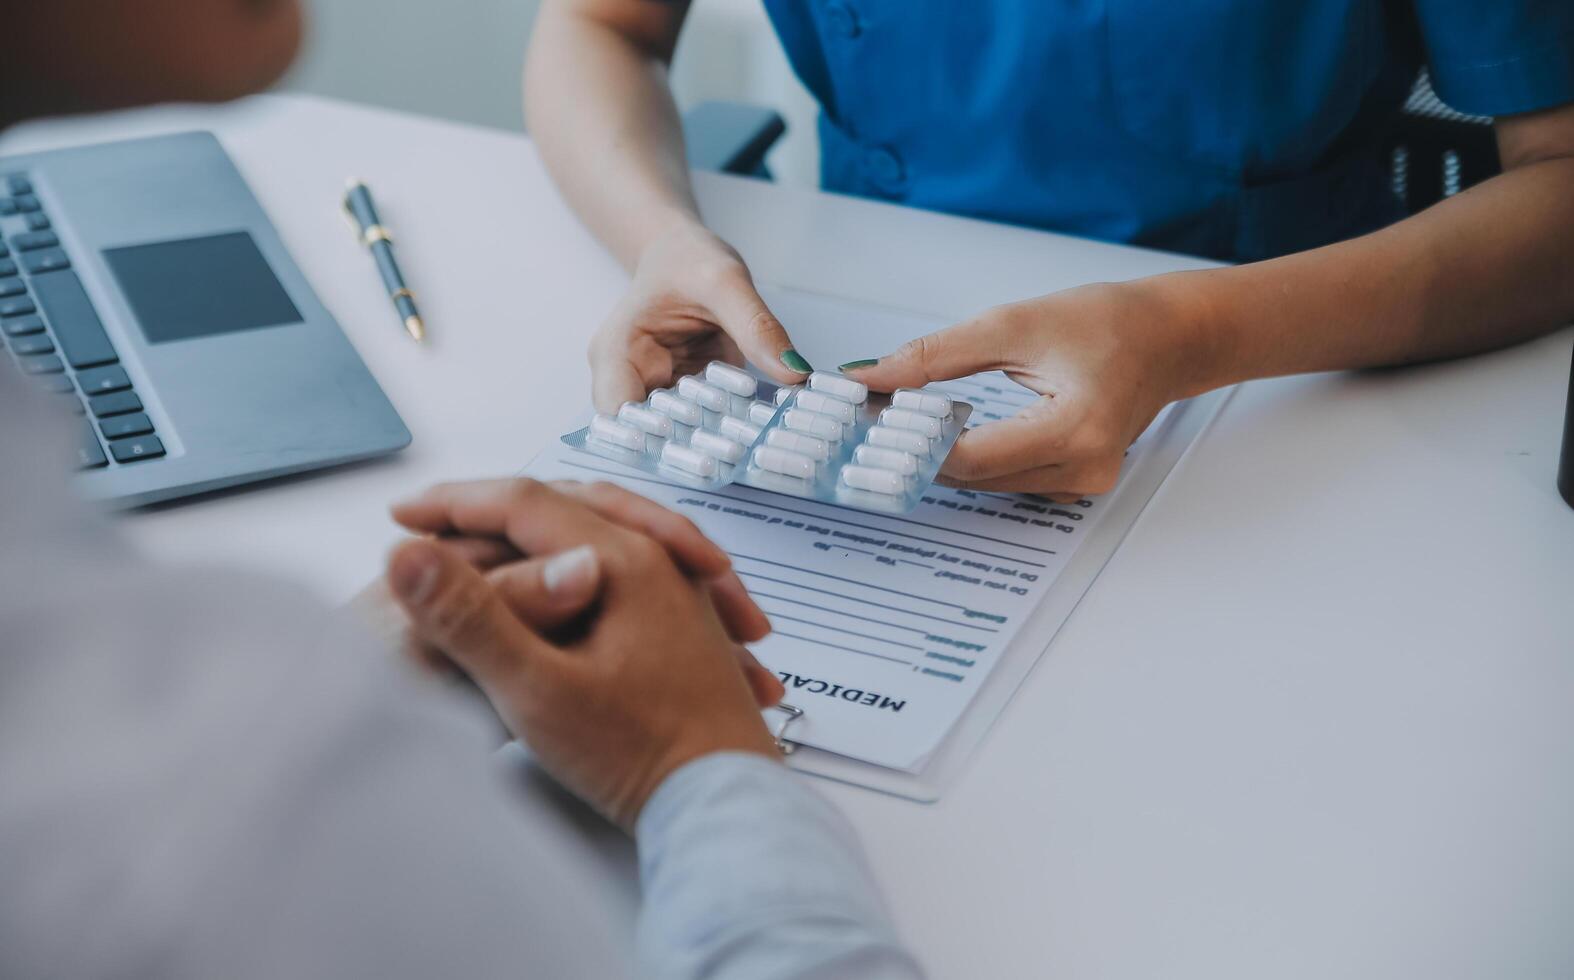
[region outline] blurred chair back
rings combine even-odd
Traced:
[[[683,114],[683,125],[687,158],[692,168],[769,179],[771,175],[765,163],[766,154],[786,131],[785,121],[779,113],[767,108],[732,102],[703,102]]]
[[[1501,167],[1491,118],[1458,113],[1442,103],[1433,91],[1428,75],[1423,69],[1391,135],[1389,146],[1394,191],[1411,215],[1500,172]]]

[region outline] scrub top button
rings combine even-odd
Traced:
[[[899,190],[906,182],[906,173],[905,168],[899,156],[891,149],[884,147],[877,147],[869,150],[865,158],[865,168],[867,176],[876,186],[889,191]]]
[[[827,25],[832,32],[848,39],[857,38],[861,32],[861,26],[856,12],[849,6],[840,0],[832,0],[824,10]]]

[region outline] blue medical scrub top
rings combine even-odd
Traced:
[[[1226,259],[1251,260],[1314,247],[1375,229],[1400,217],[1382,141],[1424,64],[1441,99],[1462,112],[1498,117],[1574,101],[1574,0],[764,0],[795,70],[821,103],[822,179],[825,188],[950,212]]]

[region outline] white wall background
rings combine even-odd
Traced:
[[[520,78],[523,53],[540,0],[306,0],[313,26],[300,62],[285,87],[500,128],[522,129]],[[681,109],[712,98],[773,106],[788,118],[789,133],[769,160],[778,181],[812,185],[817,181],[818,167],[814,101],[792,75],[758,0],[696,0],[673,69],[673,86]]]

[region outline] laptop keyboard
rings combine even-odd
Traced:
[[[24,373],[59,395],[81,418],[77,462],[83,470],[138,463],[164,456],[166,451],[124,367],[26,175],[13,174],[0,179],[0,335]]]

